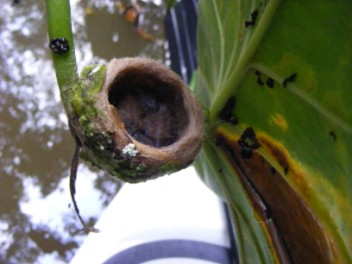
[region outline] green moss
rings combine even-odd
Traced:
[[[102,88],[106,73],[106,65],[91,65],[83,68],[81,73],[80,78],[78,83],[72,87],[72,94],[70,100],[70,108],[74,115],[78,117],[79,123],[84,129],[86,133],[90,132],[92,128],[91,122],[98,117],[98,111],[95,106],[96,100],[96,94],[100,92]]]
[[[102,85],[105,79],[107,67],[104,63],[103,65],[91,65],[84,67],[81,73],[80,77],[81,81],[83,84],[83,91],[89,95],[93,95],[101,91]]]

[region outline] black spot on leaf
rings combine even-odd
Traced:
[[[261,80],[261,75],[259,71],[257,70],[256,69],[255,74],[257,77],[257,84],[261,86],[265,84],[264,83],[262,79]]]
[[[336,141],[337,138],[335,132],[334,131],[330,131],[329,134],[329,136],[334,140],[332,141]]]
[[[251,15],[251,20],[247,21],[245,21],[245,27],[254,26],[256,22],[258,14],[258,11],[256,10],[252,12]]]
[[[230,97],[225,105],[221,110],[218,115],[220,119],[224,121],[232,124],[235,125],[238,123],[238,118],[234,117],[232,113],[233,109],[234,110],[236,103],[236,99],[233,95],[232,97]]]
[[[295,81],[295,80],[297,77],[297,73],[294,73],[289,76],[290,77],[285,78],[282,84],[284,88],[286,88],[288,83],[291,82]]]
[[[246,159],[250,159],[252,156],[252,150],[254,150],[260,147],[260,145],[257,139],[254,131],[252,127],[249,127],[245,129],[237,143],[238,143],[241,149],[241,154],[242,158]]]
[[[273,167],[272,168],[271,166],[270,171],[273,175],[276,173],[276,169]]]
[[[272,218],[272,216],[269,209],[267,208],[266,208],[263,213],[264,216],[266,220],[271,220]]]
[[[273,88],[274,86],[274,80],[272,78],[268,78],[266,82],[266,84],[269,88]]]

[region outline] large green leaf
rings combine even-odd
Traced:
[[[352,71],[352,1],[311,0],[281,1],[277,0],[265,1],[199,0],[198,50],[199,67],[195,91],[208,111],[207,126],[207,135],[202,153],[196,164],[199,173],[207,184],[227,201],[231,209],[239,245],[240,263],[352,263],[352,86],[350,78]]]

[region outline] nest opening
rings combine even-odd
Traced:
[[[178,86],[180,82],[169,77],[165,78],[162,73],[148,72],[137,69],[129,69],[116,77],[109,88],[109,92],[108,97],[109,103],[115,107],[120,118],[124,125],[127,132],[136,140],[144,144],[158,148],[170,145],[176,142],[182,135],[186,128],[189,121],[187,115],[184,105],[182,91],[183,88]]]

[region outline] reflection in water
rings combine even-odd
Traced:
[[[44,1],[2,1],[0,15],[0,148],[0,263],[67,263],[87,235],[81,230],[81,226],[70,206],[70,200],[68,182],[68,171],[70,159],[74,149],[73,142],[67,128],[67,120],[61,104],[49,51],[47,47],[46,21]],[[77,1],[72,1],[73,23],[79,68],[89,63],[103,62],[113,57],[132,56],[149,56],[164,61],[165,47],[162,24],[164,9],[160,1],[136,1],[140,4],[142,13],[141,28],[156,37],[155,43],[144,40],[135,32],[133,26],[122,19],[115,7],[116,1],[109,0],[99,1]],[[79,169],[77,183],[77,198],[82,216],[92,225],[120,187],[118,180],[102,172],[98,172],[82,164]]]

